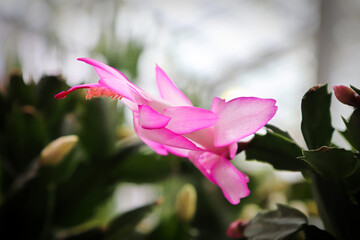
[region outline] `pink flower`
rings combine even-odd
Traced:
[[[57,94],[55,98],[63,98],[72,91],[83,88],[87,89],[87,98],[105,96],[120,99],[133,113],[133,121],[135,131],[142,141],[150,147],[157,153],[163,155],[170,153],[182,157],[187,157],[208,179],[221,188],[226,198],[233,204],[238,204],[241,198],[248,196],[250,192],[247,186],[248,177],[236,169],[229,160],[234,158],[238,147],[237,142],[243,138],[253,134],[261,128],[273,117],[277,110],[276,101],[272,99],[263,99],[251,97],[240,97],[227,102],[222,99],[215,97],[212,103],[211,110],[207,110],[193,106],[191,102],[174,84],[160,67],[156,66],[156,80],[161,97],[152,96],[141,89],[128,80],[124,75],[115,69],[95,60],[84,58],[80,60],[93,66],[100,79],[98,83],[79,85],[71,88],[67,91]]]

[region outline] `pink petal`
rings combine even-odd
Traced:
[[[265,99],[250,97],[240,97],[242,98],[237,98],[225,103],[221,108],[216,111],[219,117],[219,119],[214,126],[214,144],[218,147],[228,145],[237,141],[254,133],[264,126],[275,114],[277,110],[277,106],[275,106],[276,101],[272,99]]]
[[[184,93],[179,90],[162,69],[158,66],[156,66],[156,78],[159,91],[162,98],[171,102],[177,106],[193,106],[190,100],[186,97]]]
[[[184,137],[173,132],[165,128],[155,129],[150,129],[152,130],[142,128],[140,125],[139,117],[136,116],[136,113],[134,113],[134,127],[136,127],[135,131],[137,131],[137,133],[141,138],[145,138],[151,141],[167,146],[185,149],[194,150],[202,150],[199,148],[193,143]]]
[[[76,90],[86,88],[98,87],[102,86],[97,83],[93,83],[91,84],[85,84],[79,85],[72,87],[66,91],[61,92],[55,95],[56,100],[57,99],[61,99],[64,98],[70,93]]]
[[[132,101],[126,98],[122,98],[121,100],[124,104],[125,105],[132,111],[135,112],[133,111],[138,111],[138,105]]]
[[[180,157],[188,157],[189,153],[191,150],[184,149],[167,146],[164,146],[165,149],[172,154]]]
[[[114,68],[111,67],[103,63],[93,59],[87,58],[78,58],[79,61],[82,61],[94,67],[94,69],[100,78],[115,78],[119,80],[120,81],[125,82],[129,85],[133,87],[134,89],[142,91],[141,89],[127,79],[126,76]]]
[[[165,146],[161,144],[151,141],[145,138],[140,137],[141,140],[157,153],[157,154],[166,156],[167,154],[168,156],[168,152]]]
[[[235,142],[229,145],[229,153],[230,159],[236,158],[235,157],[237,152],[238,146],[237,142]]]
[[[106,77],[108,78],[102,78],[99,80],[99,84],[108,88],[126,98],[134,102],[136,102],[135,95],[134,97],[134,92],[130,87],[129,85],[128,85],[124,82],[117,80],[119,79],[114,78],[110,78]]]
[[[214,167],[220,156],[209,152],[199,152],[191,151],[188,156],[190,161],[195,165],[206,178],[215,184],[217,184],[216,183],[211,173],[213,167]]]
[[[248,180],[245,175],[236,169],[229,160],[224,157],[220,157],[216,164],[212,170],[212,176],[216,183],[222,190],[224,195],[230,203],[234,204],[234,205],[239,203],[241,198],[247,197],[250,193],[247,184]]]
[[[96,72],[100,78],[99,84],[104,85],[114,91],[118,93],[124,97],[132,101],[137,102],[135,97],[141,96],[141,99],[144,98],[146,99],[145,92],[127,79],[126,76],[117,70],[105,64],[95,60],[87,58],[79,58],[78,60],[82,61],[93,66]]]
[[[211,107],[211,111],[216,112],[225,105],[225,100],[217,97],[214,97]]]
[[[134,117],[133,119],[134,129],[139,138],[146,144],[151,148],[158,154],[163,155],[168,155],[168,153],[164,146],[163,145],[152,141],[145,138],[141,136],[139,132],[140,126],[138,113],[137,112],[133,112]]]
[[[207,128],[213,125],[217,122],[218,118],[217,114],[207,110],[201,108],[185,106],[183,107],[172,107],[164,109],[164,114],[169,117],[171,117],[171,120],[167,126],[167,128],[174,132],[179,134],[183,134],[193,132],[205,128]]]
[[[139,110],[139,118],[141,127],[145,128],[146,129],[156,129],[163,128],[168,124],[171,119],[170,117],[161,114],[157,112],[150,107],[145,105],[140,105],[138,106]]]

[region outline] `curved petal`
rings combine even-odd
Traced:
[[[61,92],[57,94],[54,96],[56,99],[60,99],[64,98],[70,93],[76,90],[86,88],[86,89],[94,87],[100,87],[101,85],[97,83],[93,83],[91,84],[85,84],[79,85],[72,87],[66,91]]]
[[[119,79],[112,78],[106,77],[108,78],[102,78],[99,80],[99,84],[108,88],[124,97],[134,102],[136,102],[133,91],[132,90],[129,85],[128,86],[125,82],[119,81],[117,80]]]
[[[225,104],[225,100],[218,97],[214,97],[213,100],[211,107],[211,111],[215,112],[215,113],[219,111],[219,109],[223,107]]]
[[[213,167],[212,172],[212,176],[216,183],[222,190],[224,195],[230,203],[234,204],[234,205],[239,203],[241,198],[247,197],[250,193],[247,185],[248,179],[245,175],[238,170],[233,165],[229,160],[224,157],[220,157],[216,164]]]
[[[168,155],[168,152],[165,146],[161,144],[151,141],[145,138],[140,137],[141,140],[157,153],[157,154],[165,156]]]
[[[85,58],[78,58],[78,60],[86,63],[93,66],[97,74],[100,78],[99,84],[104,85],[109,88],[118,93],[124,97],[132,101],[137,102],[137,97],[142,97],[139,99],[147,99],[146,94],[143,90],[127,79],[126,76],[117,70],[101,62],[97,61],[93,59]],[[141,102],[138,104],[142,104]]]
[[[157,112],[150,107],[145,105],[140,105],[138,106],[139,110],[139,118],[141,127],[145,128],[146,129],[156,129],[163,128],[168,124],[171,119],[170,117],[161,114]]]
[[[142,137],[139,132],[140,125],[139,121],[139,117],[137,112],[133,112],[133,121],[134,129],[136,133],[140,139],[157,153],[157,154],[162,155],[168,155],[168,153],[164,146],[161,144],[152,141]]]
[[[165,149],[172,154],[180,157],[188,157],[189,153],[191,150],[184,149],[167,146],[164,146]]]
[[[213,125],[217,122],[218,118],[217,114],[207,110],[200,108],[194,107],[184,106],[182,107],[172,107],[164,109],[164,115],[171,117],[171,120],[167,126],[167,128],[174,132],[178,134],[184,134],[196,131],[202,129],[207,128]]]
[[[235,142],[229,145],[229,153],[230,159],[236,158],[235,157],[237,152],[238,146],[237,142]]]
[[[155,72],[156,70],[156,78],[159,91],[162,98],[169,101],[177,106],[193,106],[190,100],[186,97],[184,93],[179,90],[166,74],[160,67],[156,65]]]
[[[215,180],[213,178],[211,171],[219,157],[218,155],[207,152],[199,152],[191,151],[189,154],[189,159],[207,179],[216,184]]]
[[[93,59],[87,58],[79,58],[76,60],[82,61],[94,67],[94,69],[100,78],[115,78],[119,80],[120,81],[125,82],[129,85],[133,87],[135,89],[139,91],[144,91],[138,87],[134,84],[128,80],[126,76],[114,68],[111,67],[103,63]]]
[[[135,129],[141,138],[145,138],[151,141],[167,146],[185,149],[198,151],[202,149],[199,148],[193,143],[184,137],[173,132],[165,128],[155,129],[150,129],[152,130],[142,128],[139,122],[139,118],[135,112],[134,115],[134,126],[137,126],[137,129]]]
[[[218,147],[228,145],[237,141],[254,133],[264,126],[275,114],[277,110],[277,106],[275,106],[276,101],[272,99],[265,99],[250,97],[244,97],[240,98],[237,98],[225,103],[217,112],[219,119],[214,126],[214,144]]]

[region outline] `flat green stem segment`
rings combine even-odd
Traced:
[[[288,207],[284,205],[279,204],[277,205],[278,209],[277,210],[271,211],[264,213],[258,213],[249,223],[245,230],[245,236],[250,240],[259,240],[282,239],[301,229],[303,225],[308,223],[307,217],[301,212],[293,208]]]
[[[302,156],[301,148],[290,139],[283,136],[277,133],[272,132],[268,131],[266,135],[260,135],[256,134],[255,136],[249,144],[246,151],[247,160],[256,160],[268,163],[272,165],[275,169],[282,170],[295,171],[299,171],[303,170],[307,168],[307,164],[297,157]]]
[[[332,135],[334,129],[331,125],[330,106],[331,98],[331,94],[328,93],[327,88],[327,84],[322,86],[316,86],[310,89],[303,97],[301,106],[302,112],[302,118],[301,129],[306,143],[309,149],[314,149],[318,148],[322,146],[328,146],[330,143]]]
[[[328,179],[340,180],[348,177],[355,172],[358,166],[358,160],[352,151],[347,151],[349,150],[334,148],[322,147],[315,150],[306,151],[305,149],[303,152],[304,156],[304,160],[311,165],[316,172],[325,178]]]
[[[345,138],[352,146],[354,148],[358,150],[359,152],[360,148],[360,108],[356,108],[353,113],[350,117],[348,121],[344,120],[345,126],[346,124],[346,129],[343,133],[342,131],[341,133]]]

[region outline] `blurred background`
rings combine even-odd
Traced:
[[[154,69],[157,63],[197,106],[208,108],[214,95],[229,99],[241,96],[252,96],[277,99],[279,110],[271,123],[289,132],[300,145],[304,146],[300,131],[300,103],[303,95],[312,85],[329,83],[329,89],[338,84],[359,86],[360,24],[360,2],[355,0],[326,0],[321,1],[303,0],[290,1],[282,0],[195,0],[170,1],[158,0],[85,0],[60,1],[56,0],[0,0],[0,76],[2,119],[1,133],[2,203],[8,203],[7,196],[13,191],[11,185],[16,179],[33,174],[14,196],[13,207],[21,205],[24,209],[17,209],[19,218],[26,216],[33,219],[34,213],[42,224],[35,229],[24,219],[18,223],[28,225],[28,231],[41,238],[70,238],[100,226],[104,226],[120,215],[119,225],[124,212],[146,205],[146,220],[135,236],[144,239],[170,239],[171,232],[185,232],[186,237],[205,239],[225,239],[226,225],[237,218],[250,219],[260,208],[272,208],[276,202],[291,203],[317,219],[309,188],[300,173],[275,172],[266,164],[245,161],[242,153],[235,160],[240,169],[250,176],[252,194],[237,206],[232,206],[224,200],[221,192],[205,179],[184,159],[157,156],[139,142],[133,132],[130,112],[120,104],[106,99],[84,100],[84,95],[80,93],[63,100],[53,101],[54,94],[76,84],[98,81],[92,68],[75,60],[80,57],[94,58],[118,69],[148,92],[157,94]],[[48,143],[61,136],[75,134],[80,138],[74,149],[60,163],[37,166],[36,171],[30,171],[32,162]],[[197,191],[197,210],[191,220],[181,220],[175,206],[177,195],[187,182]],[[341,115],[347,117],[352,109],[332,101],[334,128],[343,129]],[[131,229],[139,229],[137,212],[133,213],[134,223]],[[47,205],[50,210],[42,212],[31,209]],[[344,144],[340,136],[335,134],[335,143]],[[164,200],[160,207],[156,207],[160,198]],[[211,219],[210,223],[204,223],[204,219]]]

